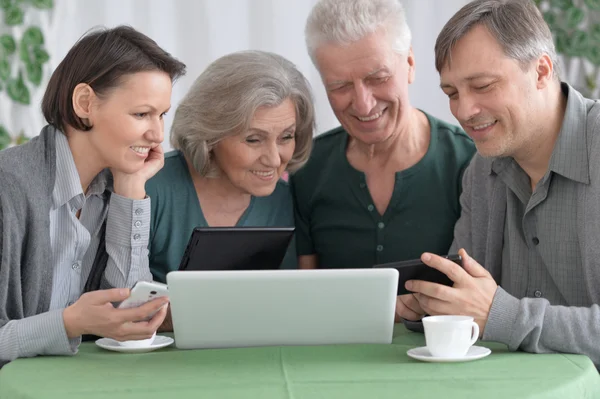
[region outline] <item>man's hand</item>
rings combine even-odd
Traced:
[[[480,335],[482,335],[487,321],[492,302],[498,286],[489,272],[468,255],[465,249],[460,249],[459,254],[462,258],[463,268],[449,260],[439,256],[427,253],[422,255],[421,260],[428,265],[446,274],[454,283],[453,287],[446,286],[430,282],[415,280],[407,281],[405,285],[407,289],[413,292],[421,307],[429,315],[464,315],[473,316],[480,328]]]
[[[396,317],[395,321],[399,322],[403,319],[411,321],[418,321],[425,315],[425,311],[421,307],[415,295],[411,294],[407,294],[405,295],[401,295],[397,297],[396,310]]]
[[[157,144],[149,150],[148,156],[144,162],[144,166],[139,171],[130,174],[113,169],[111,170],[114,182],[113,183],[114,192],[119,195],[127,198],[140,200],[145,198],[145,183],[158,172],[164,166],[164,152],[160,144]]]
[[[152,337],[166,316],[168,299],[163,297],[155,299],[136,308],[120,309],[114,308],[111,302],[120,302],[127,298],[131,292],[127,289],[112,289],[89,292],[84,294],[72,305],[66,308],[63,312],[64,325],[68,338],[75,338],[84,334],[91,334],[114,339],[119,341],[147,339]],[[156,314],[149,321],[142,321],[147,319],[156,312]]]

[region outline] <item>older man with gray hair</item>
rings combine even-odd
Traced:
[[[306,24],[306,41],[309,53],[321,75],[332,109],[342,126],[315,138],[313,152],[306,166],[291,177],[296,206],[297,247],[300,268],[350,268],[371,267],[375,264],[417,258],[424,250],[446,255],[452,241],[452,231],[460,212],[461,177],[475,150],[473,143],[459,127],[451,125],[413,107],[410,102],[408,88],[415,78],[415,59],[411,46],[411,35],[402,6],[397,0],[320,0],[313,9]]]
[[[461,199],[462,213],[455,229],[452,251],[459,249],[464,261],[464,269],[435,255],[423,254],[422,259],[431,266],[447,274],[455,282],[452,288],[422,281],[407,282],[407,288],[415,293],[424,314],[461,314],[473,316],[480,327],[483,339],[505,343],[512,350],[520,349],[532,352],[562,352],[584,354],[600,365],[600,228],[600,103],[588,99],[559,79],[555,51],[550,30],[533,2],[520,0],[476,0],[463,7],[443,28],[436,43],[436,66],[440,74],[442,90],[448,95],[451,111],[477,146],[478,153],[465,173]],[[410,318],[414,312],[414,307],[399,310],[401,315]]]

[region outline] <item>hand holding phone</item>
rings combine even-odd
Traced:
[[[112,338],[118,341],[129,340],[136,340],[148,338],[153,334],[163,321],[166,311],[165,306],[169,301],[159,297],[167,295],[166,286],[155,285],[151,283],[144,283],[134,290],[116,288],[86,292],[73,304],[63,310],[63,320],[68,338],[74,338],[85,335],[91,335]],[[112,304],[120,302],[120,309],[114,308]],[[149,322],[136,323],[145,320]]]
[[[419,259],[374,265],[375,268],[393,268],[399,271],[398,291],[398,295],[410,294],[411,292],[405,289],[405,284],[407,280],[421,280],[449,286],[453,286],[453,281],[443,273],[425,264]],[[448,255],[444,257],[456,263],[462,267],[462,258],[458,255]]]
[[[162,283],[156,282],[138,281],[133,287],[130,292],[130,296],[119,304],[117,308],[122,309],[131,308],[140,306],[148,302],[161,297],[168,297],[168,286]],[[149,317],[144,321],[150,320],[156,313],[156,312]]]

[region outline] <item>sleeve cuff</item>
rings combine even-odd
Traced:
[[[520,303],[519,299],[514,297],[509,294],[498,285],[492,304],[482,338],[482,340],[499,342],[510,346],[511,335],[513,331],[513,327],[516,321]]]
[[[81,338],[69,339],[65,329],[63,317],[63,309],[58,309],[19,320],[17,328],[19,344],[19,357],[29,357],[39,355],[72,355],[76,353],[79,345],[81,342]]]
[[[148,198],[141,200],[135,200],[123,197],[114,193],[111,196],[107,218],[106,237],[107,242],[121,246],[128,247],[143,247],[148,247],[151,215],[151,200]]]

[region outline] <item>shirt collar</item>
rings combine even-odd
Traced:
[[[572,180],[583,183],[589,184],[589,164],[587,148],[587,109],[583,96],[569,85],[563,82],[561,85],[562,94],[566,96],[567,102],[563,122],[552,153],[549,165],[550,170]],[[490,167],[490,174],[494,173],[498,174],[514,161],[511,157],[505,157],[503,158],[495,158],[489,163]]]
[[[56,148],[56,178],[52,196],[54,209],[59,208],[79,196],[83,196],[83,192],[79,175],[66,136],[62,133],[57,131],[55,136]],[[93,195],[102,195],[107,187],[111,185],[111,175],[109,170],[105,169],[94,178],[88,189],[88,196]]]

